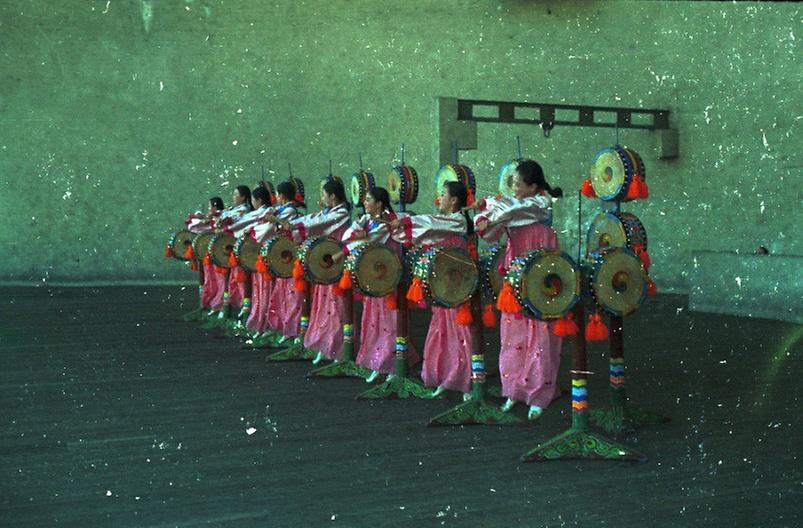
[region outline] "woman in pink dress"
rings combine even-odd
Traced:
[[[499,364],[502,386],[502,393],[507,399],[501,409],[508,412],[519,400],[530,406],[528,418],[534,421],[559,393],[556,382],[560,361],[562,338],[555,336],[550,327],[554,324],[519,315],[502,313],[500,326],[501,346]],[[527,251],[537,249],[558,249],[557,235],[551,226],[553,198],[563,196],[560,188],[553,188],[545,180],[541,166],[533,160],[526,160],[519,165],[514,176],[515,199],[484,200],[477,205],[481,212],[475,218],[475,225],[480,236],[489,241],[496,241],[506,234],[508,241],[504,257],[500,262],[501,271],[506,272],[512,260]]]
[[[360,330],[360,345],[356,363],[373,371],[365,381],[373,382],[380,373],[387,373],[389,378],[395,375],[395,357],[398,310],[386,308],[386,298],[366,296],[363,299],[363,309]],[[387,190],[381,187],[374,187],[368,191],[364,200],[365,214],[353,223],[343,235],[343,240],[346,244],[345,253],[360,245],[373,242],[386,245],[400,252],[400,245],[390,239],[390,222],[399,218],[393,211]],[[415,352],[407,335],[407,354],[408,364],[412,365],[418,362],[420,358]],[[398,299],[397,304],[403,303],[405,299]],[[394,292],[388,295],[396,296]]]
[[[474,350],[474,339],[470,325],[457,324],[458,308],[447,308],[433,304],[431,321],[424,346],[421,377],[427,387],[436,387],[432,397],[438,396],[448,389],[463,392],[465,400],[470,396],[471,382],[471,356]],[[460,212],[467,204],[467,188],[463,182],[446,182],[439,203],[440,214],[408,216],[393,222],[394,239],[404,244],[422,246],[425,251],[434,246],[442,247],[449,246],[467,249],[467,235],[474,230],[467,213]]]
[[[339,359],[343,346],[342,324],[344,313],[344,296],[335,294],[336,285],[315,284],[312,289],[308,330],[305,333],[303,346],[307,349],[318,351],[313,364],[319,363],[323,357]],[[351,219],[351,204],[347,201],[344,187],[341,181],[329,177],[322,187],[322,199],[323,209],[319,212],[299,217],[292,222],[285,221],[279,222],[282,228],[292,233],[296,241],[301,242],[309,238],[330,237],[339,241],[345,232]]]
[[[214,230],[216,221],[224,209],[224,204],[222,198],[216,196],[209,199],[209,208],[207,213],[197,211],[189,216],[185,224],[187,230],[197,234]],[[199,297],[201,306],[201,310],[209,310],[211,307],[205,301],[204,293],[205,289],[204,285],[206,280],[203,266],[199,271]],[[192,248],[188,248],[189,254],[185,253],[185,257],[190,258],[193,270],[196,270],[196,261],[191,249]]]

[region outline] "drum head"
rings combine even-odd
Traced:
[[[397,252],[383,245],[369,245],[361,250],[360,254],[356,260],[353,273],[355,280],[355,288],[361,293],[368,296],[381,297],[395,291],[402,276],[402,264]]]
[[[533,253],[524,267],[521,280],[521,289],[522,305],[536,318],[540,320],[551,320],[563,317],[574,305],[580,298],[580,274],[576,265],[567,254],[558,251],[542,250]]]
[[[625,164],[617,150],[609,147],[598,152],[592,164],[590,177],[593,188],[599,198],[606,201],[612,201],[623,197],[626,192],[631,176],[627,170]]]
[[[648,287],[648,278],[641,261],[633,252],[625,248],[615,248],[603,251],[601,257],[595,265],[591,285],[594,295],[599,306],[606,311],[615,316],[624,316],[633,312],[642,305],[646,296]]]
[[[252,272],[257,272],[256,263],[260,253],[260,244],[250,236],[239,238],[235,245],[235,250],[240,266],[247,271]]]
[[[217,235],[213,232],[207,232],[196,235],[192,242],[194,255],[197,260],[204,260],[208,252],[209,247],[211,240]]]
[[[395,203],[399,203],[402,189],[402,175],[399,167],[395,167],[388,173],[387,180],[387,190],[391,201]]]
[[[450,181],[458,181],[463,183],[474,192],[476,192],[476,184],[473,172],[468,166],[457,164],[446,164],[440,168],[436,175],[435,182],[436,186],[434,192],[435,196],[440,196],[443,189],[444,184]]]
[[[236,241],[235,237],[228,233],[219,233],[210,241],[208,251],[213,264],[216,266],[224,268],[230,268],[229,259],[229,255],[233,252]]]
[[[275,236],[266,242],[263,254],[266,265],[272,275],[279,278],[288,278],[292,277],[292,273],[298,249],[297,244],[285,236]]]
[[[625,247],[627,244],[627,236],[623,225],[620,219],[613,213],[600,213],[594,218],[589,229],[587,237],[587,251],[590,252],[596,251],[601,248],[616,247]]]
[[[310,279],[314,282],[320,284],[334,284],[341,278],[344,262],[342,258],[336,262],[331,257],[338,253],[342,253],[342,245],[329,237],[316,240],[304,254],[303,262]]]
[[[174,258],[183,261],[191,260],[185,257],[185,253],[188,247],[192,246],[192,242],[196,235],[196,234],[188,230],[181,230],[173,234],[170,243]]]
[[[478,268],[468,252],[462,248],[452,247],[446,247],[435,252],[433,261],[431,265],[431,274],[428,281],[433,302],[439,305],[449,308],[454,308],[468,301],[477,289],[479,278]]]
[[[499,180],[498,187],[499,193],[506,197],[515,197],[515,192],[513,182],[516,169],[523,159],[515,159],[510,161],[509,161],[503,165],[499,173]]]

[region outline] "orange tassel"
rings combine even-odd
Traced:
[[[649,196],[649,188],[644,178],[638,175],[635,176],[638,182],[638,193],[640,199],[647,199]]]
[[[420,303],[424,298],[424,291],[422,279],[419,277],[415,277],[407,291],[406,298],[408,300],[416,303]]]
[[[459,308],[457,312],[456,319],[457,324],[464,326],[468,326],[472,324],[473,320],[471,311],[470,302],[464,302]]]
[[[435,198],[434,201],[434,205],[437,207],[439,207],[440,203],[440,199],[439,198]]]
[[[511,313],[515,314],[521,312],[522,308],[518,300],[512,287],[509,282],[505,281],[501,291],[497,300],[497,308],[504,313]]]
[[[493,305],[489,303],[485,305],[483,310],[482,317],[483,325],[487,328],[494,328],[497,324],[497,320]]]
[[[296,259],[294,265],[292,272],[292,277],[295,279],[304,279],[305,273],[301,261],[298,259]]]
[[[298,191],[295,195],[295,202],[300,203],[298,204],[303,203],[304,199],[303,195],[299,192]]]
[[[570,312],[563,317],[557,320],[553,328],[553,333],[557,336],[562,337],[579,334],[579,328],[574,319],[574,314]]]
[[[603,341],[608,338],[609,332],[607,327],[602,320],[600,314],[593,314],[589,316],[589,321],[585,330],[585,335],[586,341]]]
[[[332,293],[337,296],[343,296],[345,292],[344,291],[344,290],[340,288],[338,284],[337,283],[332,286]]]
[[[238,263],[237,257],[233,250],[229,253],[228,262],[230,267],[234,268]]]
[[[216,266],[214,266],[214,268],[215,272],[216,272],[223,275],[227,274],[229,271],[229,269],[224,267]]]
[[[267,268],[266,264],[262,255],[260,254],[257,259],[256,262],[255,266],[258,273],[263,273],[261,274],[267,273]]]
[[[384,297],[384,305],[387,310],[397,310],[398,307],[395,293],[391,293]]]
[[[191,244],[190,244],[185,248],[184,257],[187,259],[191,260],[195,260],[195,256],[193,248]]]
[[[209,253],[207,253],[204,258],[204,260],[203,260],[205,265],[212,265],[211,257]]]
[[[467,186],[467,195],[466,206],[470,206],[474,205],[475,200],[474,193],[473,189],[471,187]]]
[[[174,257],[174,253],[172,248],[170,244],[167,244],[166,246],[165,253],[165,257],[170,258]]]
[[[643,250],[639,253],[639,256],[646,270],[651,266],[651,260],[647,251]]]
[[[344,270],[339,282],[338,283],[338,287],[344,292],[352,289],[353,286],[352,281],[351,272],[347,270]]]
[[[197,260],[193,258],[190,262],[190,269],[194,271],[197,271],[198,269],[198,264]]]
[[[305,280],[303,279],[296,278],[295,280],[294,278],[295,289],[300,292],[304,292],[307,288],[307,284]]]
[[[649,296],[653,296],[658,293],[657,292],[657,287],[654,281],[650,278],[648,278],[648,284],[647,295]]]
[[[634,176],[628,188],[626,196],[626,200],[636,200],[640,198],[639,178],[638,176]]]
[[[590,198],[596,198],[597,195],[594,189],[590,178],[584,181],[581,187],[581,192],[585,197]]]

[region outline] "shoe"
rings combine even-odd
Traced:
[[[501,411],[506,412],[510,411],[515,405],[516,403],[517,402],[511,399],[509,397],[506,401],[500,408]]]
[[[536,405],[531,405],[528,414],[528,420],[533,421],[537,420],[542,415],[543,411],[540,407]]]
[[[468,393],[463,393],[463,401],[466,402],[470,401],[474,398],[472,398],[472,393],[470,392],[466,392]]]
[[[434,398],[438,397],[445,392],[446,389],[442,386],[440,385],[431,393],[431,397]]]
[[[313,359],[312,364],[318,364],[323,358],[324,357],[322,352],[318,352],[315,358]]]
[[[391,381],[396,378],[396,374],[395,373],[391,373],[387,375],[386,380],[387,381]]]
[[[371,383],[376,380],[377,376],[378,378],[379,372],[377,371],[372,371],[370,375],[365,379],[366,383]]]

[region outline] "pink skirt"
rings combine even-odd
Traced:
[[[363,301],[363,310],[360,333],[360,346],[356,362],[364,367],[384,373],[390,373],[395,372],[395,358],[397,311],[385,309],[384,298],[364,296]],[[408,364],[412,365],[418,362],[420,358],[413,348],[408,335],[407,340],[407,356]]]
[[[238,266],[230,269],[229,274],[229,302],[233,309],[240,309],[243,303],[245,288],[244,283],[237,282],[235,279],[237,272]]]
[[[253,331],[264,332],[268,327],[268,304],[274,280],[265,280],[264,275],[260,273],[251,273],[252,289],[252,303],[251,312],[245,326]]]
[[[225,279],[225,275],[215,272],[214,266],[210,264],[204,264],[204,279],[203,292],[201,301],[202,305],[205,309],[209,309],[218,310],[222,308],[223,300],[223,296],[226,284]]]
[[[344,316],[344,302],[343,295],[334,295],[334,285],[313,284],[309,325],[304,341],[305,348],[321,352],[330,359],[336,359],[341,356],[343,345],[342,323]]]
[[[502,384],[502,395],[510,399],[545,408],[560,394],[556,383],[560,362],[562,338],[554,335],[550,329],[555,323],[548,323],[525,317],[518,317],[503,313],[500,328],[501,344],[499,367]]]
[[[267,311],[267,319],[269,328],[288,337],[295,337],[299,335],[300,320],[304,294],[295,288],[294,278],[276,278],[274,280]]]
[[[425,385],[429,387],[443,386],[447,389],[464,392],[469,392],[471,388],[471,355],[474,348],[474,343],[470,326],[460,325],[456,322],[457,309],[451,309],[432,306],[432,317],[424,347],[424,356],[421,375]]]

